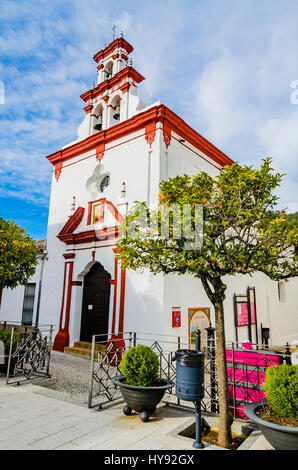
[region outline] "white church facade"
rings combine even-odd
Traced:
[[[55,325],[54,348],[59,351],[79,340],[90,342],[93,334],[101,334],[105,337],[121,340],[123,332],[132,331],[180,336],[190,338],[192,330],[198,326],[214,326],[214,312],[200,282],[191,276],[159,275],[155,276],[146,271],[142,273],[122,270],[120,261],[115,257],[119,227],[125,213],[135,201],[145,201],[149,204],[157,204],[160,181],[180,174],[195,174],[203,170],[214,176],[226,165],[233,161],[203,137],[166,106],[158,102],[146,107],[138,95],[138,86],[145,78],[131,66],[129,55],[134,48],[121,36],[94,56],[98,71],[97,86],[80,96],[84,102],[85,118],[78,130],[78,139],[47,157],[53,167],[53,171],[47,235],[46,258],[40,284],[41,263],[29,284],[36,284],[36,295],[32,302],[31,321],[35,323],[37,312],[39,323]],[[226,279],[228,287],[225,307],[227,340],[260,342],[269,335],[269,344],[280,345],[298,340],[298,280],[277,284],[259,272],[252,277],[240,276]],[[21,320],[26,288],[19,287],[13,291],[3,290],[0,312],[0,320]],[[37,295],[39,284],[41,289],[38,308]]]

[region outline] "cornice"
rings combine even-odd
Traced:
[[[80,96],[82,100],[86,102],[101,95],[118,84],[125,79],[131,78],[133,80],[137,83],[141,82],[146,79],[139,73],[133,67],[127,66],[116,74],[110,79],[107,79],[101,83],[96,87],[87,91]]]
[[[133,46],[129,43],[123,38],[121,37],[116,39],[105,48],[96,53],[93,57],[93,58],[97,63],[107,57],[115,51],[116,49],[121,48],[125,50],[126,50],[127,54],[130,54],[133,50]]]
[[[55,166],[85,153],[102,147],[105,148],[109,143],[122,138],[141,129],[152,132],[151,128],[159,122],[163,124],[165,142],[167,146],[170,144],[171,136],[171,132],[174,132],[197,149],[201,151],[208,157],[221,166],[230,165],[234,162],[231,159],[191,127],[171,110],[164,105],[160,104],[136,115],[112,127],[92,135],[81,141],[47,156],[48,160]],[[146,133],[145,139],[149,138]]]

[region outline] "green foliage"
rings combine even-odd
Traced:
[[[37,252],[34,240],[33,240],[26,234],[25,230],[13,222],[11,221],[7,221],[0,217],[0,290],[7,287],[10,288],[14,288],[19,285],[25,285],[30,277],[34,274],[37,263]]]
[[[123,268],[135,270],[147,268],[154,274],[161,273],[191,274],[200,279],[208,298],[214,306],[217,344],[218,386],[221,399],[219,404],[220,414],[224,417],[219,426],[219,441],[226,446],[231,435],[231,423],[228,417],[227,371],[224,352],[225,348],[224,315],[223,304],[227,287],[222,278],[227,275],[250,274],[259,271],[264,273],[274,280],[287,279],[298,275],[298,227],[290,224],[284,211],[276,209],[278,200],[275,193],[282,180],[282,175],[271,169],[271,160],[266,158],[259,169],[235,164],[226,167],[214,178],[203,171],[195,176],[181,175],[160,183],[159,202],[162,206],[158,214],[142,202],[143,212],[133,207],[129,212],[122,230],[123,236],[118,245],[117,257],[121,259]],[[191,250],[187,249],[184,234],[180,237],[162,237],[155,233],[161,227],[160,220],[163,216],[164,207],[176,205],[182,209],[186,203],[193,209],[190,220],[191,229],[195,229],[195,205],[200,203],[203,207],[204,231],[202,244]],[[144,213],[142,226],[138,228],[139,211]],[[152,220],[157,222],[152,235]],[[172,216],[170,232],[174,233]],[[130,227],[134,228],[134,237],[130,233]],[[129,231],[125,234],[127,226]]]
[[[289,417],[298,421],[298,365],[293,366],[284,364],[282,365],[269,367],[266,371],[266,379],[264,385],[264,389],[266,393],[266,397],[273,412],[280,417]]]
[[[288,214],[287,215],[287,219],[290,224],[294,227],[296,226],[297,228],[298,224],[298,212],[294,212],[296,213]]]
[[[158,356],[150,347],[140,344],[140,345],[130,348],[123,356],[120,366],[122,374],[125,376],[127,384],[144,387],[147,387],[153,385],[157,378],[159,369],[159,360]]]
[[[5,350],[5,354],[7,354],[9,353],[11,338],[11,331],[9,330],[0,330],[0,342],[3,342]],[[14,332],[13,340],[12,351],[15,351],[17,344],[20,340],[20,334],[16,332]]]

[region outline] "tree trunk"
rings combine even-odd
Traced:
[[[215,310],[216,345],[216,360],[218,384],[219,412],[219,431],[218,444],[223,447],[227,447],[232,438],[231,433],[231,427],[233,419],[228,406],[228,383],[227,374],[226,355],[225,340],[224,317],[224,310],[222,301],[214,304]]]

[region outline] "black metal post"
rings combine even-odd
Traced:
[[[199,329],[196,330],[195,345],[196,351],[200,352],[201,348],[201,333]]]
[[[203,442],[201,440],[201,401],[197,401],[196,403],[195,401],[196,413],[196,439],[194,443],[193,442],[193,447],[198,449],[203,448],[205,447]]]
[[[285,347],[286,352],[285,357],[285,363],[289,365],[292,365],[291,354],[290,347],[288,343],[286,343],[286,349]]]

